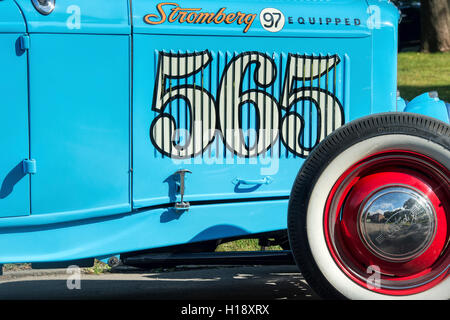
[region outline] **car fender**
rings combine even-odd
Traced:
[[[403,112],[408,112],[420,114],[435,118],[442,121],[446,123],[450,123],[450,104],[443,101],[439,99],[437,92],[430,92],[424,93],[416,97],[408,103],[406,105],[403,110]]]
[[[27,29],[24,18],[21,11],[14,1],[0,1],[0,33],[26,33]]]

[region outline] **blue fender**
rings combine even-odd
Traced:
[[[401,97],[399,92],[397,90],[397,101],[396,99],[397,106],[396,110],[404,110],[406,106],[408,103],[408,101]]]
[[[420,95],[416,97],[408,103],[406,105],[403,111],[406,112],[416,113],[424,115],[435,118],[442,121],[446,123],[450,123],[450,104],[440,100],[436,92],[429,92]]]
[[[450,103],[447,102],[445,103],[446,105],[448,117],[450,120]]]

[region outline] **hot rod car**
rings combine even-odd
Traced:
[[[387,0],[267,1],[241,0],[216,1],[90,0],[0,0],[0,263],[32,263],[33,268],[91,264],[94,258],[116,264],[155,266],[184,263],[280,263],[294,260],[312,288],[324,298],[385,299],[449,299],[450,138],[449,109],[435,92],[425,93],[407,103],[397,93],[397,55],[398,9]],[[284,251],[220,253],[214,251],[219,242],[251,237],[281,245]]]

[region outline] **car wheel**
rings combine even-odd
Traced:
[[[297,176],[290,197],[288,217],[288,231],[290,244],[296,262],[304,276],[313,289],[323,298],[376,299],[450,299],[449,254],[450,188],[450,126],[435,119],[408,113],[389,113],[365,117],[343,126],[328,137],[312,152]]]

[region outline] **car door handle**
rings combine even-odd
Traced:
[[[185,211],[189,210],[190,206],[189,202],[184,202],[185,186],[185,177],[186,173],[192,173],[192,172],[186,169],[182,169],[184,170],[178,170],[175,174],[175,175],[179,175],[180,179],[179,186],[179,191],[181,196],[181,200],[180,202],[176,202],[174,206],[175,210],[178,210]]]
[[[232,182],[235,185],[241,185],[239,184],[246,185],[267,185],[272,183],[274,179],[269,176],[264,177],[264,178],[256,180],[251,180],[235,178]]]

